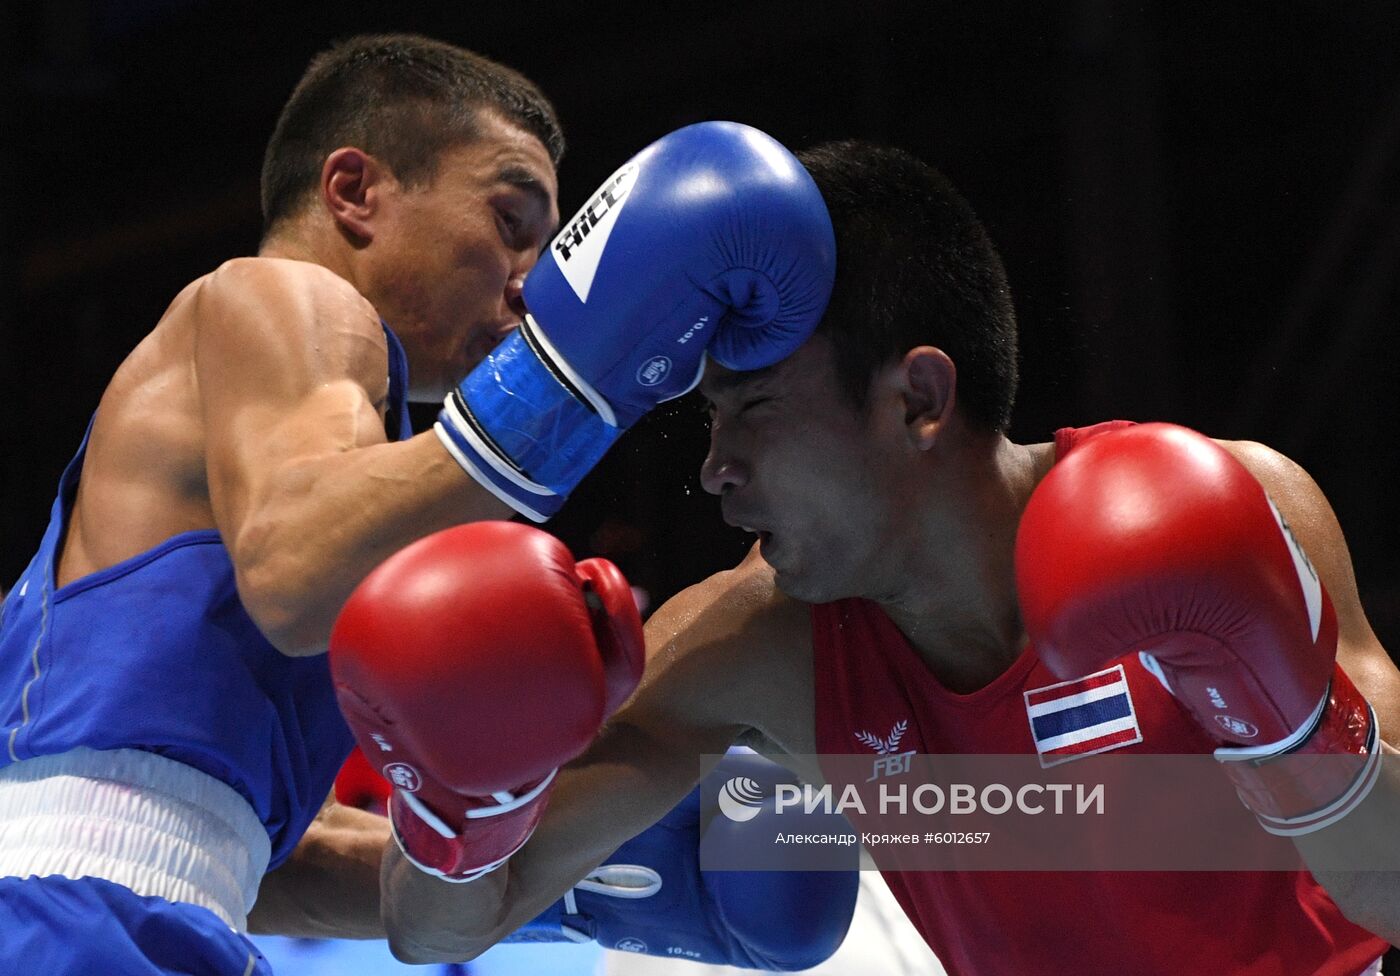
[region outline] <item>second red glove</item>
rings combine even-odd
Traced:
[[[1331,601],[1301,547],[1257,480],[1227,451],[1199,433],[1166,424],[1147,424],[1098,435],[1056,464],[1037,487],[1021,519],[1016,546],[1016,578],[1025,627],[1045,665],[1065,679],[1087,674],[1133,651],[1222,748],[1216,751],[1243,799],[1269,831],[1281,834],[1306,833],[1336,821],[1363,800],[1379,769],[1374,712],[1335,661],[1339,628]]]

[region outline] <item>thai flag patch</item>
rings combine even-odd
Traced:
[[[1100,753],[1143,741],[1123,666],[1118,665],[1088,676],[1024,692],[1029,722],[1042,767],[1046,768],[1083,756]]]

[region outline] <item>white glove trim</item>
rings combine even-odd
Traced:
[[[508,494],[495,485],[493,481],[483,473],[469,457],[461,452],[439,420],[434,425],[434,432],[451,456],[476,482],[514,510],[537,523],[549,521],[547,516],[531,508],[519,499]],[[518,485],[521,479],[512,472],[508,474],[494,460],[494,453],[486,449],[482,455],[505,477]],[[465,436],[472,440],[478,450],[482,451],[484,447],[474,435],[467,431],[463,431]],[[552,495],[548,488],[534,493]]]
[[[528,331],[529,338],[539,345],[540,349],[548,356],[552,366],[565,376],[605,423],[612,427],[618,427],[616,416],[611,407],[591,385],[580,377],[552,345],[533,317],[527,313],[524,326]]]
[[[547,789],[559,771],[556,767],[539,784],[527,793],[505,802],[500,802],[494,806],[476,808],[467,810],[465,814],[467,819],[482,819],[502,815],[520,808],[531,802]]]
[[[1314,710],[1305,722],[1291,734],[1283,739],[1275,742],[1256,746],[1234,746],[1217,748],[1214,753],[1215,758],[1222,762],[1231,762],[1267,759],[1283,754],[1304,742],[1315,730],[1331,697],[1330,681],[1328,686]]]
[[[662,876],[650,866],[630,864],[603,864],[575,885],[575,889],[623,899],[638,899],[652,897],[660,891],[663,885]]]
[[[418,870],[447,882],[457,884],[470,882],[479,879],[502,865],[527,842],[533,830],[513,849],[505,856],[463,876],[450,876],[417,860],[405,847],[399,832],[393,822],[393,810],[392,805],[388,812],[391,828],[391,833],[401,853]],[[411,795],[404,793],[406,799]]]
[[[1341,820],[1365,800],[1379,778],[1381,765],[1378,722],[1371,708],[1371,732],[1365,766],[1342,797],[1322,809],[1294,818],[1267,817],[1256,812],[1256,817],[1266,831],[1277,836],[1300,836],[1320,830]]]
[[[449,840],[455,840],[459,835],[415,796],[409,792],[400,790],[399,792],[404,802],[417,817],[434,831],[442,837]]]

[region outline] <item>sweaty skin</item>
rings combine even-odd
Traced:
[[[809,602],[861,595],[880,603],[947,688],[966,693],[989,684],[1019,654],[1026,640],[1017,609],[1011,560],[1017,523],[1032,490],[1053,463],[1053,444],[1021,445],[967,429],[953,408],[952,364],[937,350],[921,347],[877,375],[866,415],[842,405],[825,339],[817,338],[780,366],[749,378],[712,367],[700,389],[713,404],[711,452],[701,476],[722,499],[728,521],[760,531],[760,542],[737,568],[716,575],[669,600],[647,623],[649,662],[643,685],[585,755],[560,773],[556,795],[533,839],[501,869],[470,885],[446,886],[418,872],[390,851],[384,862],[385,922],[392,947],[402,958],[422,962],[472,957],[529,919],[624,841],[658,819],[708,772],[698,760],[740,740],[778,759],[815,753],[812,647]],[[1340,629],[1339,661],[1376,710],[1383,731],[1400,727],[1400,677],[1364,617],[1343,535],[1324,495],[1304,470],[1269,448],[1249,442],[1224,442],[1269,492],[1310,556],[1336,606]],[[1388,769],[1364,805],[1339,824],[1296,840],[1306,860],[1332,850],[1389,849],[1400,790],[1393,767]],[[1400,935],[1400,887],[1390,873],[1316,874],[1349,918],[1385,937]],[[821,782],[819,769],[793,766],[808,782]],[[812,457],[824,458],[820,478],[812,475]]]
[[[57,570],[59,586],[114,565],[184,531],[217,528],[235,565],[241,601],[270,642],[288,656],[323,653],[335,615],[356,583],[384,558],[420,537],[461,522],[509,517],[510,511],[463,472],[431,432],[391,444],[385,431],[388,356],[381,316],[406,348],[412,398],[436,401],[490,351],[522,317],[521,283],[558,222],[556,175],[548,152],[537,138],[491,111],[480,112],[477,139],[443,150],[431,181],[405,187],[382,161],[355,148],[339,148],[325,160],[318,189],[264,241],[258,256],[232,260],[182,289],[154,329],[121,364],[100,402]],[[369,937],[380,935],[378,866],[389,835],[383,819],[327,803],[296,852],[264,881],[249,923],[253,931]]]
[[[553,167],[543,146],[533,137],[487,113],[481,140],[446,151],[430,186],[403,188],[383,165],[356,150],[340,150],[327,161],[318,206],[265,243],[260,257],[232,260],[182,290],[151,334],[123,362],[101,401],[58,571],[61,585],[130,557],[181,531],[217,527],[236,565],[240,597],[261,630],[284,654],[301,655],[323,652],[336,609],[369,569],[411,541],[459,522],[505,517],[509,511],[463,473],[430,432],[401,443],[386,442],[387,352],[381,314],[406,346],[414,394],[427,400],[443,394],[520,319],[520,283],[557,220]]]
[[[60,565],[61,584],[115,563],[183,530],[218,527],[232,557],[243,602],[264,633],[286,654],[319,653],[342,598],[368,569],[419,534],[454,523],[465,510],[476,518],[494,514],[446,453],[423,436],[401,444],[387,444],[383,413],[387,393],[386,342],[373,307],[345,281],[318,264],[253,257],[230,262],[183,290],[155,330],[122,365],[99,407],[90,450]]]

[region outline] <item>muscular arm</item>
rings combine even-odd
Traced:
[[[1348,549],[1333,511],[1318,486],[1297,464],[1261,445],[1241,442],[1224,445],[1255,475],[1277,505],[1304,548],[1327,589],[1337,613],[1339,632],[1338,662],[1374,707],[1382,736],[1393,738],[1400,730],[1400,674],[1371,629],[1361,605]],[[1327,866],[1341,863],[1393,865],[1400,861],[1400,767],[1394,759],[1397,751],[1384,741],[1381,746],[1388,757],[1381,767],[1381,778],[1365,802],[1337,824],[1294,840],[1313,873],[1349,919],[1394,943],[1400,938],[1400,872],[1388,870],[1363,871],[1331,870]]]
[[[467,477],[430,433],[399,443],[387,443],[380,411],[387,396],[385,337],[373,308],[341,278],[316,265],[273,259],[231,261],[206,279],[192,299],[197,325],[194,358],[204,433],[210,499],[216,523],[234,560],[241,599],[260,628],[283,653],[295,655],[323,652],[336,613],[355,584],[376,564],[411,541],[454,523],[505,516],[508,510]]]
[[[648,621],[648,675],[630,703],[614,717],[587,753],[561,771],[549,808],[531,840],[500,869],[470,884],[451,885],[418,871],[391,845],[383,862],[384,919],[394,954],[411,963],[471,959],[544,909],[622,843],[651,826],[692,789],[706,771],[700,757],[721,754],[738,736],[753,728],[792,753],[809,752],[812,717],[808,609],[776,594],[766,565],[753,556],[736,570],[719,574],[670,600]]]
[[[380,910],[379,869],[386,845],[393,846],[386,818],[340,804],[329,798],[287,861],[264,877],[248,920],[250,932],[310,938],[375,939],[385,936]]]

